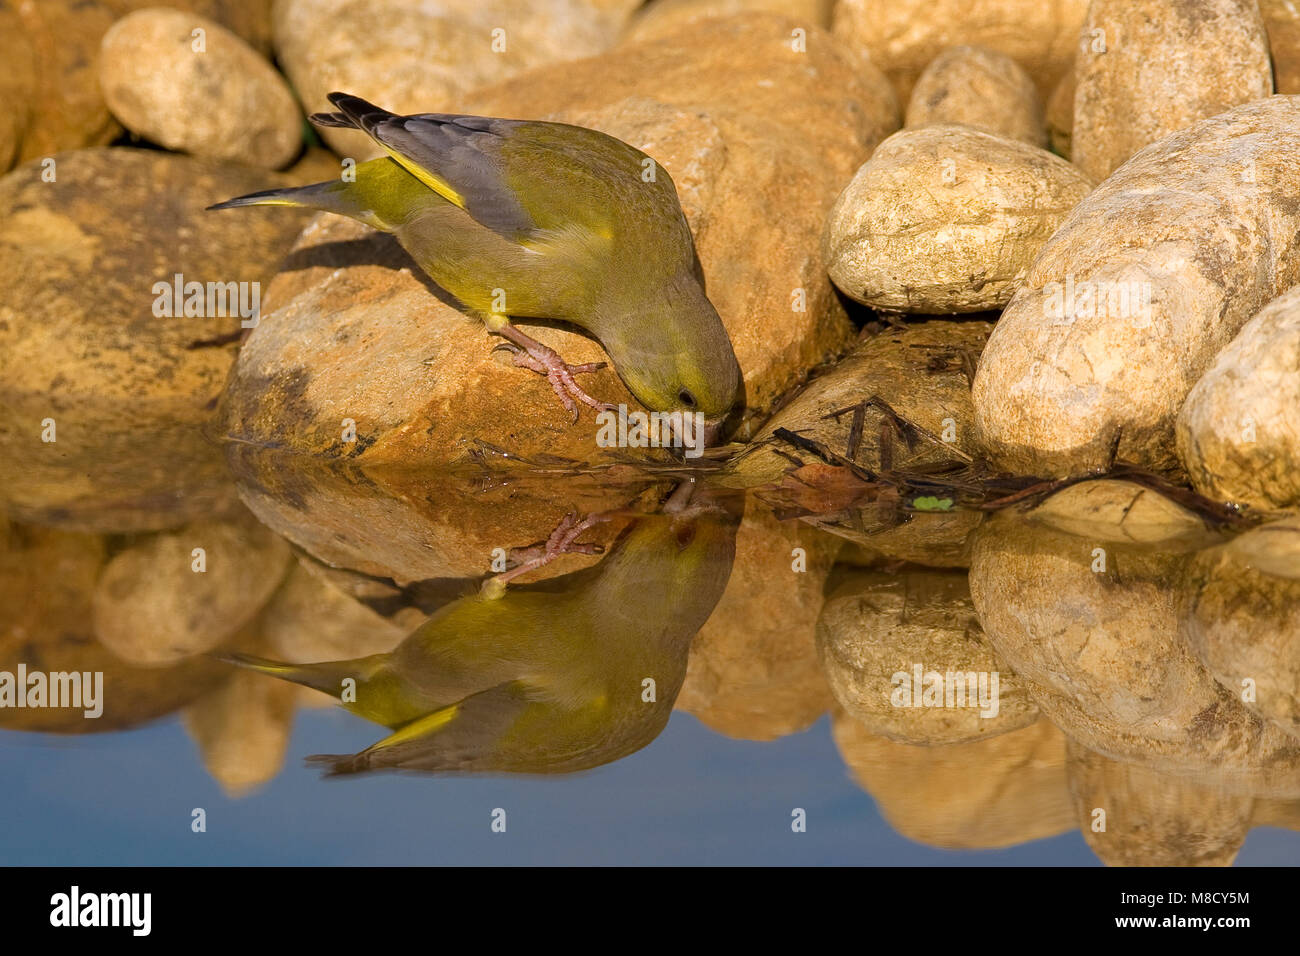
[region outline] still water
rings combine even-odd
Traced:
[[[183,500],[125,503],[102,531],[91,517],[27,508],[7,522],[0,559],[0,723],[5,782],[0,860],[9,864],[827,863],[928,865],[1293,864],[1300,862],[1300,728],[1296,719],[1297,528],[1287,521],[1224,529],[1133,482],[1092,481],[992,510],[930,495],[884,505],[814,471],[759,491],[735,491],[737,468],[704,464],[688,487],[681,467],[547,475],[492,466],[439,477],[308,466],[233,447],[226,452],[230,475],[202,490],[201,508]]]

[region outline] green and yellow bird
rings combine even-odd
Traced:
[[[391,652],[350,660],[288,665],[240,655],[224,655],[225,660],[334,695],[349,710],[395,732],[356,755],[324,755],[309,759],[327,765],[332,775],[379,769],[461,772],[559,773],[592,768],[630,754],[652,741],[665,727],[684,678],[691,641],[719,601],[731,572],[736,527],[733,515],[707,511],[673,517],[662,515],[637,517],[593,567],[535,584],[511,587],[501,596],[476,593],[445,605]]]
[[[713,433],[740,397],[741,374],[729,337],[704,288],[691,234],[670,176],[642,151],[598,131],[566,124],[449,114],[396,115],[349,94],[331,93],[329,99],[339,112],[314,114],[310,120],[320,126],[356,128],[368,134],[389,155],[356,165],[354,179],[256,193],[216,204],[211,209],[251,205],[298,205],[348,216],[393,235],[429,276],[510,343],[517,364],[545,375],[576,422],[575,398],[597,409],[612,408],[586,394],[573,377],[603,364],[573,365],[511,324],[511,317],[562,320],[586,330],[599,340],[632,394],[651,411],[701,413]]]

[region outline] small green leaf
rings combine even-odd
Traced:
[[[953,500],[949,498],[938,498],[934,496],[923,496],[913,500],[911,504],[914,510],[926,512],[942,512],[951,511],[953,504]]]

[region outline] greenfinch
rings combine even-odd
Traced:
[[[444,605],[391,652],[350,660],[290,665],[241,655],[223,655],[225,660],[338,697],[346,709],[395,731],[359,754],[314,756],[333,775],[380,769],[461,772],[560,773],[592,768],[630,754],[652,741],[665,727],[684,678],[691,641],[719,601],[731,572],[736,528],[734,517],[707,509],[635,518],[593,567],[535,584],[513,585],[499,596],[481,591]]]
[[[328,95],[337,112],[313,114],[316,125],[361,129],[388,154],[355,166],[353,179],[261,192],[215,204],[211,209],[251,205],[303,206],[345,215],[394,235],[422,270],[507,341],[516,364],[545,375],[576,422],[577,400],[600,410],[613,408],[587,395],[573,377],[604,364],[571,365],[511,323],[511,317],[560,320],[585,329],[599,341],[632,394],[650,411],[702,414],[708,434],[715,434],[739,397],[742,376],[728,334],[706,294],[691,233],[670,176],[645,153],[607,134],[574,125],[451,114],[396,115],[349,94]]]

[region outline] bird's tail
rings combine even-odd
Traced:
[[[340,92],[331,92],[326,97],[336,108],[338,112],[320,112],[311,114],[309,120],[315,125],[323,127],[354,128],[370,133],[374,126],[383,121],[395,118],[395,114],[381,108],[357,96]]]
[[[343,680],[347,677],[359,678],[357,661],[342,661],[305,664],[290,664],[239,653],[213,652],[210,656],[218,660],[294,683],[312,688],[337,698],[341,694]]]
[[[427,740],[452,723],[460,714],[463,705],[458,703],[439,708],[402,726],[392,734],[360,752],[352,755],[330,754],[318,754],[307,757],[307,764],[325,768],[325,777],[350,775],[382,767],[400,765],[400,759],[394,762],[390,756],[394,749]]]
[[[247,206],[268,205],[317,209],[357,218],[363,211],[345,189],[345,185],[341,180],[320,183],[299,187],[264,190],[237,197],[205,207],[208,211]]]

